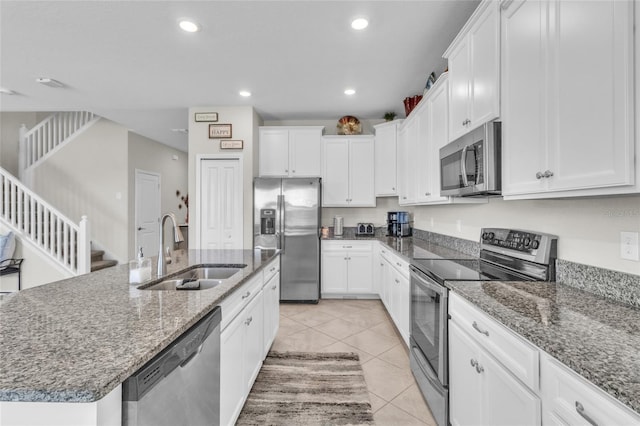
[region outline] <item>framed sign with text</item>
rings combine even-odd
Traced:
[[[220,149],[243,149],[243,140],[222,140],[224,141],[220,141]]]
[[[232,124],[209,124],[209,138],[213,139],[232,138]]]
[[[204,112],[202,113],[195,113],[195,122],[217,122],[218,120],[218,113],[214,112]]]

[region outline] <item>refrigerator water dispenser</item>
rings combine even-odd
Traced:
[[[276,209],[260,209],[261,229],[261,234],[266,235],[270,235],[275,234],[275,223]]]

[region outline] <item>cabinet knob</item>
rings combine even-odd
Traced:
[[[428,191],[426,194],[425,192],[425,196],[430,196],[431,195]]]
[[[277,286],[278,285],[275,285],[270,289],[275,290],[276,290]]]
[[[406,200],[408,198],[405,196],[402,198]]]
[[[245,322],[245,323],[247,326],[251,324],[253,318],[251,317],[249,317]]]
[[[397,189],[394,187],[392,187],[392,190],[394,191]]]
[[[552,177],[554,175],[552,171],[548,170],[546,170],[543,175],[546,178]]]
[[[541,179],[545,176],[540,172],[537,172],[536,175],[536,179],[540,180]]]
[[[242,296],[242,299],[245,299],[249,297],[251,293],[248,291],[247,291],[245,295]]]
[[[400,281],[397,279],[395,279],[395,282],[398,284],[400,284]]]
[[[292,173],[296,173],[296,170],[292,170]]]

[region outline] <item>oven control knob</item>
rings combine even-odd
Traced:
[[[486,233],[482,233],[482,238],[483,240],[487,240],[488,238],[488,233],[484,232]]]
[[[528,237],[527,236],[524,240],[524,246],[528,248],[531,243],[531,239]]]
[[[495,235],[493,232],[489,232],[488,235],[487,239],[491,240],[494,239]]]
[[[538,240],[534,240],[531,245],[533,249],[537,249],[539,246],[539,242]]]

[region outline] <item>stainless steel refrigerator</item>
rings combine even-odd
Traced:
[[[321,183],[319,178],[255,178],[254,183],[254,247],[261,249],[281,249],[281,284],[280,301],[317,302],[320,294],[320,241],[319,237],[321,224]]]

